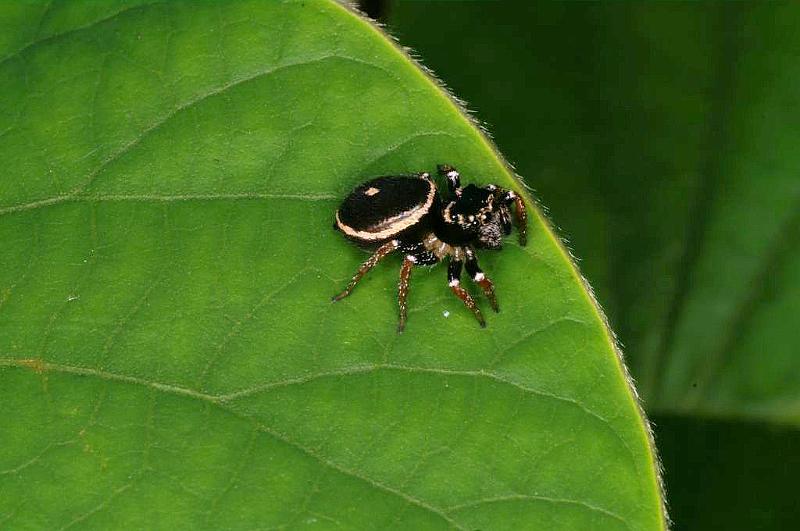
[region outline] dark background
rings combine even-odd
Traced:
[[[714,234],[711,210],[737,182],[772,178],[772,173],[747,173],[753,159],[769,159],[784,176],[796,160],[774,162],[769,136],[750,135],[751,130],[779,131],[800,123],[800,114],[791,93],[800,87],[800,76],[786,78],[786,64],[800,72],[800,40],[791,37],[800,21],[800,5],[784,3],[635,3],[443,2],[363,0],[360,7],[381,22],[452,90],[487,128],[501,150],[538,197],[575,254],[619,337],[653,425],[665,474],[668,504],[675,529],[788,529],[798,525],[797,480],[800,476],[800,431],[779,410],[751,408],[739,394],[723,408],[715,385],[696,401],[683,403],[668,393],[662,377],[684,340],[678,335],[686,308],[704,287],[695,273]],[[771,277],[797,246],[800,221],[800,187],[776,178],[776,186],[788,186],[794,211],[777,222],[782,235],[753,282],[764,284],[745,297],[738,318],[721,330],[709,325],[709,335],[725,334],[721,352],[740,350],[758,307],[770,304]],[[753,219],[767,219],[780,209],[768,200],[742,206]],[[783,397],[798,399],[798,378],[789,365]],[[800,343],[794,334],[781,344],[800,355]],[[701,363],[705,357],[702,332],[694,345]],[[741,356],[770,356],[756,348]],[[718,263],[714,267],[736,269],[736,263]],[[769,96],[782,90],[789,96],[782,99]]]

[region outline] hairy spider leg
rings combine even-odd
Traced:
[[[347,286],[344,291],[332,298],[332,302],[337,302],[350,294],[358,282],[362,279],[364,275],[377,265],[380,261],[398,248],[400,243],[396,240],[391,240],[378,248],[360,267]]]
[[[506,195],[506,202],[510,203],[513,202],[515,207],[515,220],[518,231],[518,241],[521,246],[525,246],[527,243],[527,212],[525,204],[521,197],[513,191],[508,191]]]
[[[489,301],[492,308],[495,312],[499,312],[499,307],[497,301],[493,282],[486,276],[479,266],[476,255],[472,249],[466,248],[466,269],[468,274],[475,283],[479,285],[482,290]]]
[[[405,327],[407,316],[407,300],[409,288],[409,280],[411,276],[412,269],[416,262],[416,260],[413,256],[407,255],[404,259],[400,271],[398,292],[399,312],[398,332],[402,333]]]
[[[510,208],[505,204],[499,209],[499,213],[502,225],[503,233],[507,236],[511,234],[512,227],[511,216]]]
[[[457,260],[451,260],[448,267],[448,275],[449,285],[452,291],[472,312],[475,317],[478,321],[481,327],[485,327],[486,323],[480,310],[473,299],[467,291],[460,286],[460,279],[462,267],[462,262]]]

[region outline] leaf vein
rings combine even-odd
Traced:
[[[20,56],[27,51],[38,47],[48,42],[56,40],[79,32],[88,30],[105,22],[110,21],[119,17],[126,13],[139,10],[147,7],[161,5],[167,5],[163,2],[153,2],[130,7],[125,7],[103,18],[91,22],[85,25],[81,26],[43,37],[37,38],[13,52],[6,55],[0,59],[0,67],[12,58]],[[38,25],[37,33],[37,37],[43,23],[45,17],[49,12],[53,2],[50,2],[42,16]]]
[[[228,402],[277,388],[306,384],[324,378],[333,378],[377,372],[383,370],[390,370],[414,373],[421,373],[480,378],[492,380],[515,388],[527,394],[569,403],[578,407],[591,416],[608,424],[606,419],[574,399],[532,388],[525,385],[492,372],[481,370],[460,370],[432,367],[409,366],[389,363],[391,364],[372,364],[352,367],[267,383],[226,394],[218,395],[214,398],[222,402]]]
[[[133,138],[114,153],[109,156],[94,170],[89,173],[83,182],[69,192],[60,196],[38,200],[30,203],[13,205],[0,209],[0,215],[64,202],[81,196],[95,181],[98,176],[113,163],[132,151],[148,136],[159,129],[177,115],[213,97],[221,94],[240,85],[266,77],[281,71],[296,67],[315,64],[334,59],[338,59],[362,64],[363,62],[344,56],[333,54],[328,54],[313,58],[307,58],[274,66],[251,75],[242,77],[203,93],[179,105],[146,127]]]
[[[523,495],[516,494],[512,495],[484,498],[466,503],[452,506],[445,508],[445,512],[450,513],[456,512],[486,504],[507,502],[512,501],[538,501],[555,504],[565,504],[574,505],[590,511],[599,513],[612,518],[621,522],[628,529],[632,529],[627,521],[619,515],[611,511],[584,501],[565,498],[559,498],[537,495]]]
[[[403,499],[410,505],[414,505],[440,517],[453,527],[457,529],[467,529],[459,524],[451,517],[441,510],[407,493],[384,484],[369,477],[344,467],[320,455],[316,452],[294,441],[290,438],[246,415],[234,411],[221,404],[216,403],[221,409],[241,418],[251,421],[261,431],[274,439],[291,447],[314,459],[320,463],[340,473],[360,480],[376,489],[396,496]]]
[[[327,193],[311,194],[295,194],[243,192],[241,193],[217,194],[178,194],[174,195],[140,194],[82,195],[73,196],[69,194],[32,202],[0,208],[0,216],[23,211],[34,210],[64,203],[132,202],[175,203],[179,202],[206,201],[269,200],[275,199],[280,200],[291,200],[315,202],[324,202],[339,199],[336,195]]]
[[[501,376],[483,371],[468,371],[387,364],[362,366],[267,384],[224,395],[214,395],[175,385],[157,382],[142,378],[89,368],[50,363],[35,359],[0,358],[0,367],[26,368],[40,372],[53,371],[139,385],[170,394],[189,397],[215,405],[223,411],[253,423],[258,430],[300,451],[332,469],[363,481],[375,488],[399,497],[442,518],[455,528],[464,529],[447,514],[472,505],[502,500],[502,498],[492,498],[451,507],[443,511],[404,492],[348,469],[334,462],[260,422],[256,418],[234,410],[227,406],[231,401],[275,388],[301,384],[327,377],[337,377],[374,372],[381,370],[396,370],[414,373],[423,373],[486,378],[517,388],[528,394],[570,403],[610,427],[608,421],[576,400],[530,388]],[[550,499],[543,497],[528,496],[526,498],[578,504],[614,517],[625,522],[620,516],[581,501]],[[102,504],[71,524],[77,523],[99,510],[116,496],[113,495]],[[117,494],[124,489],[118,489]]]

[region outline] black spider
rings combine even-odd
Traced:
[[[402,332],[406,324],[408,285],[413,265],[434,265],[449,256],[448,279],[451,290],[472,312],[481,326],[485,328],[485,320],[470,294],[460,284],[462,265],[485,293],[494,311],[499,311],[493,284],[478,266],[475,248],[501,249],[503,236],[511,233],[511,207],[513,203],[520,245],[526,245],[527,216],[524,202],[515,192],[492,185],[481,187],[471,184],[462,188],[459,174],[452,166],[440,165],[437,171],[447,179],[449,193],[447,202],[443,201],[428,172],[412,176],[385,176],[375,178],[360,185],[348,195],[336,213],[335,227],[351,240],[364,247],[377,249],[361,266],[343,292],[333,298],[334,302],[348,296],[361,278],[383,258],[397,250],[405,254],[400,272],[399,293],[400,313],[398,331]]]

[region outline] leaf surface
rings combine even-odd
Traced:
[[[3,5],[0,77],[0,155],[7,168],[0,187],[0,395],[9,413],[0,419],[0,522],[12,527],[264,528],[309,525],[327,528],[547,528],[657,529],[664,527],[655,469],[644,425],[603,321],[568,257],[534,210],[526,249],[509,240],[503,253],[481,253],[482,266],[496,282],[503,310],[484,331],[448,292],[443,268],[414,271],[408,331],[395,334],[397,258],[372,273],[347,300],[332,306],[330,300],[366,256],[330,228],[334,209],[350,189],[368,176],[431,170],[441,161],[456,164],[469,182],[491,182],[521,190],[489,143],[439,88],[378,30],[336,3],[316,1],[283,3]]]

